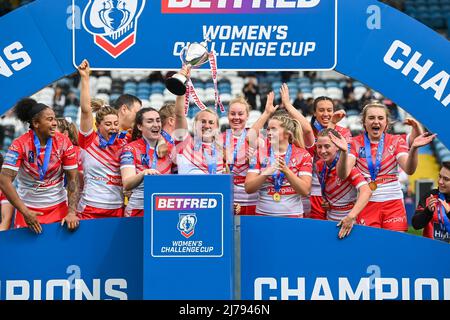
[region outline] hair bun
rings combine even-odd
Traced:
[[[19,120],[23,121],[24,122],[31,122],[31,117],[32,119],[31,112],[33,107],[37,104],[36,100],[29,98],[24,98],[17,103],[15,107],[15,113]]]

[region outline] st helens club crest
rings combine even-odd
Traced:
[[[180,213],[179,216],[179,220],[177,226],[177,227],[180,232],[185,238],[189,238],[190,237],[194,234],[195,230],[195,226],[197,222],[197,219],[196,214],[184,214]]]
[[[146,0],[90,0],[83,12],[82,19],[83,26],[85,30],[93,35],[93,39],[96,45],[97,45],[114,58],[118,57],[136,43],[138,19],[144,9]]]

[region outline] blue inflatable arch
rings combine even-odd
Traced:
[[[360,226],[355,226],[350,237],[343,241],[337,240],[335,223],[305,219],[288,219],[264,217],[241,217],[241,262],[241,298],[248,299],[450,299],[450,257],[447,244],[423,238]],[[44,234],[38,237],[25,229],[0,233],[0,264],[0,299],[127,299],[139,299],[143,297],[143,237],[142,218],[130,219],[102,219],[95,221],[85,221],[75,233],[70,233],[56,224],[44,226]],[[335,69],[366,84],[396,102],[439,136],[446,145],[450,146],[447,121],[449,114],[450,91],[448,86],[449,74],[450,46],[446,39],[406,15],[379,2],[371,0],[337,0],[337,58]],[[77,29],[81,24],[81,8],[73,6],[76,15],[72,16],[72,0],[38,0],[0,18],[0,78],[1,112],[11,108],[20,98],[30,95],[58,79],[75,72],[72,54],[72,22]],[[168,31],[153,27],[152,29],[139,31],[154,48],[152,54],[159,54],[158,48],[165,43],[153,40]],[[250,62],[232,59],[222,66],[229,70]],[[179,69],[179,61],[174,57],[166,68]],[[159,8],[156,1],[147,0],[146,5]],[[192,40],[196,40],[202,35],[192,35]]]
[[[380,2],[371,0],[337,0],[337,63],[335,69],[343,74],[359,80],[397,103],[410,113],[432,131],[440,134],[439,138],[450,147],[450,137],[447,133],[446,124],[449,114],[450,91],[449,86],[450,45],[446,39],[422,24],[400,12]],[[72,23],[80,29],[82,9],[74,5],[75,15],[72,16],[72,0],[38,0],[8,14],[0,19],[0,93],[2,97],[1,111],[5,111],[13,106],[18,99],[30,95],[60,78],[76,71],[72,62]],[[164,45],[164,38],[160,38],[161,30],[168,33],[177,31],[163,29],[172,26],[175,30],[181,26],[169,24],[157,26],[147,24],[154,29],[138,31],[154,49],[148,58],[158,61],[158,48]],[[238,58],[230,60],[223,68],[232,69],[245,68],[252,65],[250,61]],[[167,68],[178,69],[180,65],[179,60],[173,56]],[[146,6],[152,6],[151,10],[159,10],[158,1],[147,1]],[[191,41],[198,39],[201,35],[196,34]]]

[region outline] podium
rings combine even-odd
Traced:
[[[143,299],[204,299],[224,300],[233,299],[233,208],[232,175],[165,175],[163,176],[146,176],[144,180],[145,198],[143,261]]]

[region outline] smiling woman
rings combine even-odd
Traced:
[[[149,175],[170,174],[172,166],[172,144],[167,145],[167,150],[164,154],[159,153],[161,144],[165,144],[165,140],[161,137],[162,124],[160,116],[157,110],[152,108],[144,108],[137,112],[133,132],[133,142],[126,145],[123,149],[120,160],[120,166],[122,179],[124,190],[133,192],[125,209],[125,216],[143,216],[144,212],[144,176]]]
[[[89,77],[90,69],[88,61],[84,60],[78,68],[81,79],[81,112],[79,138],[79,145],[82,150],[81,155],[84,171],[84,187],[79,204],[78,209],[83,219],[101,218],[110,217],[119,217],[123,216],[123,195],[122,184],[119,161],[121,152],[123,147],[127,142],[126,135],[119,131],[119,118],[117,112],[114,108],[107,106],[103,106],[96,110],[95,122],[98,130],[94,132],[93,123],[93,110],[91,106]]]
[[[398,231],[407,231],[407,221],[405,207],[403,201],[403,195],[399,181],[399,167],[405,171],[408,175],[412,175],[416,170],[418,161],[418,148],[431,142],[435,136],[426,133],[415,137],[410,147],[402,136],[388,134],[389,113],[386,106],[378,102],[372,102],[365,106],[362,112],[362,120],[365,131],[351,141],[350,155],[346,144],[340,143],[341,156],[337,165],[338,177],[346,180],[354,166],[359,169],[368,182],[373,193],[368,204],[358,216],[358,224]],[[331,136],[333,142],[337,140]]]
[[[42,231],[41,223],[51,223],[59,221],[67,222],[69,228],[74,229],[79,225],[75,210],[78,191],[77,156],[74,148],[68,137],[56,131],[57,124],[54,112],[51,108],[32,99],[23,99],[16,105],[15,109],[17,116],[21,121],[29,123],[30,127],[29,131],[13,141],[7,152],[0,177],[0,187],[9,201],[18,211],[15,223],[16,227],[23,227],[27,226],[37,233]],[[68,198],[64,189],[64,172],[67,177],[67,184]],[[16,191],[12,183],[17,175],[19,186]]]

